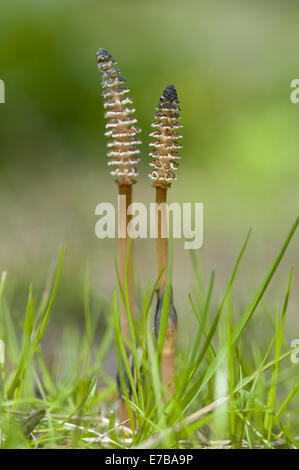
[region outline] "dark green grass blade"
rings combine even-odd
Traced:
[[[278,372],[279,366],[278,360],[281,354],[282,345],[284,334],[284,327],[285,323],[288,304],[291,285],[292,279],[293,269],[291,269],[286,293],[281,317],[281,321],[277,321],[276,341],[275,358],[275,364],[272,375],[271,386],[269,391],[267,403],[267,407],[274,409],[276,395],[277,383]],[[268,440],[270,440],[271,436],[273,420],[273,416],[266,415],[265,418],[264,425],[268,433]]]
[[[286,238],[278,255],[274,261],[258,290],[241,319],[237,327],[234,329],[231,340],[231,345],[235,344],[241,335],[252,316],[272,278],[277,269],[280,262],[284,255],[291,240],[297,229],[299,222],[299,218],[298,216]],[[201,392],[203,388],[213,376],[228,355],[228,348],[226,344],[218,353],[217,356],[209,366],[192,398],[185,408],[187,408],[191,405]],[[246,247],[246,242],[244,248]]]
[[[12,398],[13,395],[17,388],[20,387],[21,383],[24,379],[24,375],[28,364],[30,348],[31,336],[33,325],[33,306],[32,291],[32,287],[30,284],[26,311],[24,332],[21,353],[19,362],[11,384],[7,392],[8,399]]]
[[[162,309],[160,321],[158,338],[157,339],[157,354],[159,366],[161,361],[162,353],[164,343],[167,329],[168,319],[168,314],[169,310],[171,293],[172,275],[172,248],[173,246],[172,239],[170,236],[169,241],[169,257],[168,276],[167,283],[164,292]],[[162,275],[162,273],[159,274]]]
[[[214,336],[222,314],[227,300],[229,297],[235,279],[237,274],[238,268],[247,245],[251,233],[251,229],[248,233],[242,248],[238,257],[230,280],[223,298],[215,318],[208,334],[204,343],[203,347],[191,369],[188,375],[188,382],[190,382],[195,373],[199,366],[206,352],[209,347]],[[189,392],[183,402],[188,403],[185,407],[183,412],[185,412],[187,409],[197,397],[199,392],[198,391],[200,384],[196,383]],[[210,366],[215,362],[216,357],[212,362]]]
[[[200,343],[205,327],[211,299],[213,289],[215,274],[214,270],[212,272],[209,284],[208,291],[204,306],[203,312],[201,318],[199,315],[199,320],[200,322],[198,330],[192,350],[189,359],[184,379],[182,383],[181,388],[179,395],[183,393],[188,382],[190,371],[192,371],[195,359],[199,349]],[[190,301],[193,306],[194,313],[196,314],[196,308],[190,295]]]
[[[116,341],[117,348],[117,352],[119,351],[122,360],[126,371],[132,391],[133,396],[135,401],[138,403],[138,398],[137,394],[136,385],[133,376],[124,344],[123,337],[120,327],[119,311],[117,305],[117,299],[116,292],[114,292],[114,322]],[[124,380],[123,368],[120,361],[119,368],[120,378]],[[123,381],[122,388],[124,393],[127,391],[127,387]]]
[[[35,351],[40,341],[43,336],[51,315],[53,308],[58,288],[59,282],[62,266],[64,255],[64,248],[62,248],[61,254],[59,259],[58,266],[55,277],[51,296],[49,302],[49,304],[39,328],[38,329],[35,336],[33,346],[33,347]]]
[[[33,330],[34,312],[33,308],[32,287],[30,286],[29,294],[26,313],[24,335],[19,363],[18,365],[11,384],[7,392],[7,397],[11,398],[16,390],[21,384],[25,377],[26,370],[33,355],[36,351],[39,343],[44,333],[50,317],[51,315],[58,286],[64,253],[64,249],[62,249],[56,274],[53,287],[52,294],[50,299],[48,308],[34,338],[32,339]]]

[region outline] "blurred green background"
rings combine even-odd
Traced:
[[[33,283],[36,293],[42,292],[52,262],[62,243],[66,248],[64,268],[51,329],[59,339],[58,326],[63,322],[69,325],[81,323],[83,307],[82,285],[85,271],[89,270],[92,295],[97,309],[101,309],[101,298],[110,301],[116,283],[114,269],[117,240],[97,240],[94,231],[96,205],[103,201],[116,202],[116,189],[106,165],[103,111],[99,77],[95,56],[97,49],[103,46],[113,54],[132,92],[142,133],[140,176],[134,189],[136,200],[150,202],[154,196],[147,174],[149,170],[148,137],[155,107],[165,85],[175,84],[181,101],[184,139],[183,155],[177,181],[169,193],[169,201],[204,202],[204,246],[198,253],[206,281],[212,269],[216,269],[216,306],[219,302],[248,229],[252,226],[253,232],[233,293],[236,318],[248,303],[277,253],[298,212],[299,131],[299,106],[290,102],[291,80],[298,78],[299,4],[293,1],[222,1],[166,0],[136,1],[46,0],[42,1],[0,0],[0,77],[6,84],[6,103],[0,105],[0,215],[0,269],[8,270],[8,288],[14,310],[24,310],[29,281]],[[192,330],[193,319],[187,293],[196,286],[189,254],[183,247],[183,241],[176,241],[174,248],[174,284],[176,305],[185,328]],[[265,298],[265,303],[272,311],[282,302],[290,266],[299,267],[298,235],[293,241]],[[137,240],[136,245],[136,262],[139,284],[144,287],[156,277],[154,241]],[[295,268],[288,323],[289,338],[299,337],[298,304],[298,274]],[[256,324],[256,335],[267,335],[259,320]],[[188,335],[181,335],[181,342],[188,344]]]

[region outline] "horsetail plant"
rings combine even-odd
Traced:
[[[182,147],[178,140],[183,137],[177,130],[183,126],[177,121],[180,117],[180,108],[176,90],[174,86],[170,84],[164,91],[156,108],[155,120],[151,126],[156,129],[149,135],[155,139],[150,145],[154,147],[153,151],[149,154],[153,159],[150,164],[155,169],[148,175],[153,182],[153,186],[156,190],[157,218],[157,252],[158,274],[160,277],[157,290],[157,303],[155,317],[155,332],[158,338],[161,322],[163,302],[168,278],[169,254],[169,248],[166,206],[167,196],[167,190],[171,187],[171,183],[176,180],[176,176],[174,172],[179,166],[176,160],[181,158],[179,151]],[[174,381],[175,373],[175,355],[177,332],[177,314],[173,302],[172,288],[171,287],[166,331],[161,358],[161,376],[163,385],[167,388],[164,398],[165,402],[174,393],[175,387]]]
[[[97,56],[98,68],[102,75],[102,81],[104,104],[105,111],[104,116],[108,121],[106,125],[106,129],[105,136],[111,139],[107,144],[108,150],[107,155],[109,159],[108,165],[115,167],[110,173],[115,179],[119,192],[119,196],[125,196],[125,204],[122,208],[125,213],[125,217],[119,216],[120,223],[125,220],[125,227],[120,226],[119,251],[119,270],[122,287],[125,291],[126,258],[128,250],[129,237],[128,236],[127,227],[130,217],[127,212],[128,207],[132,201],[132,186],[136,182],[135,177],[139,174],[135,166],[139,161],[138,155],[140,150],[137,147],[141,142],[137,135],[141,130],[136,126],[137,120],[133,115],[136,110],[132,107],[133,99],[127,96],[130,90],[124,85],[125,79],[120,75],[120,71],[116,66],[116,62],[112,57],[110,53],[104,49],[99,49]],[[129,301],[132,314],[134,313],[133,253],[132,245],[130,251],[128,282],[129,288]],[[122,302],[121,311],[121,328],[125,338],[130,338],[130,334],[126,309],[124,302]],[[126,345],[127,350],[129,350],[128,343]]]
[[[127,227],[131,217],[128,213],[128,208],[132,201],[132,187],[138,174],[135,166],[139,161],[138,155],[140,150],[136,146],[142,143],[137,135],[141,130],[136,125],[137,121],[134,115],[133,100],[127,95],[130,91],[125,84],[125,79],[120,75],[120,71],[116,66],[116,62],[107,50],[100,48],[97,53],[98,68],[101,73],[105,113],[104,116],[107,120],[105,136],[109,138],[107,155],[109,159],[108,165],[115,168],[110,172],[115,179],[121,199],[125,198],[124,203],[120,202],[119,207],[119,252],[118,265],[121,289],[126,292],[126,279],[128,284],[128,304],[127,306],[124,297],[121,301],[120,321],[122,333],[124,337],[126,352],[130,354],[130,343],[131,339],[127,308],[129,308],[132,315],[134,315],[135,305],[133,271],[133,254],[132,239],[129,246],[129,239]],[[122,401],[121,413],[124,420],[127,416],[126,407]],[[126,272],[128,264],[128,275]]]

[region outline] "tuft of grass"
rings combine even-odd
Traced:
[[[25,313],[17,317],[9,305],[5,289],[6,275],[2,275],[0,285],[0,334],[5,346],[5,363],[1,364],[0,409],[1,448],[185,448],[227,447],[240,448],[299,448],[299,425],[298,418],[299,365],[291,362],[290,357],[296,351],[288,346],[285,329],[289,299],[292,294],[292,268],[288,279],[281,312],[268,310],[271,320],[268,333],[269,344],[252,341],[249,346],[245,333],[249,322],[260,322],[260,315],[265,315],[262,299],[298,227],[297,217],[272,265],[246,308],[241,313],[234,298],[232,288],[249,239],[248,235],[237,259],[225,292],[215,312],[213,306],[215,272],[211,274],[207,289],[203,285],[197,261],[193,263],[197,285],[196,291],[189,295],[190,305],[198,325],[194,338],[188,345],[188,350],[181,349],[176,359],[176,392],[166,404],[163,400],[164,389],[160,374],[161,359],[170,293],[171,275],[168,280],[169,293],[165,296],[159,337],[155,336],[152,314],[153,300],[159,280],[145,289],[139,318],[134,318],[130,309],[128,290],[128,257],[125,287],[114,293],[113,305],[101,300],[101,308],[95,307],[90,297],[88,275],[84,277],[83,290],[85,327],[78,329],[65,325],[62,343],[52,364],[47,359],[44,348],[49,323],[53,309],[62,267],[63,250],[60,257],[52,288],[39,302],[30,285]],[[119,422],[117,415],[118,399],[113,370],[103,362],[111,357],[111,348],[115,348],[120,378],[131,425]],[[126,303],[130,330],[130,345],[120,329],[120,302]],[[95,334],[101,314],[104,318],[106,326],[100,337]],[[130,396],[125,379],[126,374],[133,392]],[[131,366],[128,349],[132,352],[135,368]]]

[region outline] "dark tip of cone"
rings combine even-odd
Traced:
[[[101,61],[110,59],[112,57],[110,53],[106,50],[102,48],[100,48],[96,54],[97,61],[99,62]]]
[[[177,92],[175,87],[173,86],[175,85],[170,85],[166,87],[163,93],[163,97],[167,99],[167,100],[174,101],[178,101]]]

